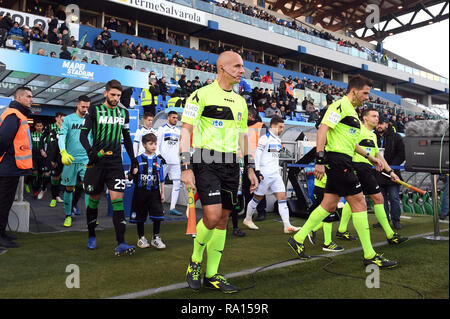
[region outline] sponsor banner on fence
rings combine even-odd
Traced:
[[[159,14],[193,23],[204,25],[206,26],[208,22],[207,23],[206,13],[189,7],[163,0],[108,0],[111,2],[129,6],[134,8],[143,10]]]

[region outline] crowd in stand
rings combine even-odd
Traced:
[[[340,46],[355,48],[373,55],[374,56],[378,56],[377,52],[360,45],[356,42],[341,39],[326,31],[321,31],[313,28],[309,28],[304,25],[297,23],[295,19],[290,22],[283,19],[279,19],[260,8],[241,3],[234,0],[227,0],[220,2],[209,0],[204,0],[204,1],[213,3],[221,7],[266,21],[275,24],[299,31],[312,36],[320,38],[324,40],[336,42]],[[387,55],[379,55],[380,61],[386,64],[388,59]],[[396,58],[392,58],[393,62],[397,62]],[[268,9],[271,10],[271,6],[269,5]]]
[[[216,66],[207,61],[196,60],[192,57],[184,57],[177,51],[173,52],[171,48],[164,52],[161,48],[157,49],[140,43],[136,44],[127,39],[119,44],[117,40],[112,39],[112,33],[119,32],[131,35],[137,34],[135,27],[130,20],[124,24],[112,17],[106,20],[104,27],[93,43],[84,42],[81,49],[157,63],[213,73],[217,73]],[[31,28],[25,25],[20,28],[17,22],[13,23],[10,16],[0,17],[0,31],[3,27],[8,30],[8,36],[22,40],[27,49],[30,41],[41,41],[63,46],[58,58],[76,60],[75,56],[70,53],[66,48],[77,46],[77,41],[69,34],[69,30],[65,23],[58,27],[58,20],[65,20],[65,12],[59,7],[55,15],[51,4],[44,10],[36,0],[29,5],[30,13],[44,15],[48,18],[49,32],[45,33],[42,25],[36,24]],[[272,106],[276,106],[282,118],[289,118],[297,108],[298,101],[293,96],[293,89],[308,89],[327,95],[327,104],[331,103],[334,97],[343,97],[346,92],[345,88],[305,78],[301,79],[290,76],[286,80],[283,76],[277,91],[271,92],[256,87],[251,94],[250,100],[260,112],[267,112],[270,118]],[[358,44],[336,38],[327,32],[320,32],[316,30],[308,30],[294,22],[290,23],[278,19],[261,9],[230,0],[215,4],[228,9],[301,31],[328,40],[333,40],[344,46],[352,46],[358,49],[363,50]],[[149,35],[150,39],[175,45],[189,47],[189,40],[186,35],[180,36],[162,29],[152,28]],[[186,96],[202,86],[209,84],[211,80],[201,83],[197,77],[192,80],[184,76],[178,81],[179,89],[176,93],[182,96]],[[313,105],[318,103],[305,98],[301,103],[303,109],[309,117],[310,121],[314,121],[319,112]],[[405,122],[413,120],[411,116],[407,117],[402,113],[395,115],[395,110],[391,109],[394,126],[402,133]],[[330,78],[322,69],[306,65],[302,70],[303,73],[324,78]],[[257,67],[250,78],[255,81],[272,84],[273,80],[270,72],[261,77]],[[208,51],[219,54],[227,50],[233,49],[219,42],[217,48],[213,43],[209,43]],[[269,56],[266,64],[280,68],[285,68],[285,63]],[[252,54],[238,49],[234,49],[245,60],[255,61]],[[160,79],[158,84],[163,96],[167,91],[165,80],[162,84]],[[370,96],[370,102],[384,105],[388,103]],[[97,60],[89,61],[86,56],[80,62],[98,64]],[[38,55],[48,55],[43,49],[39,49]],[[57,57],[57,52],[50,52],[48,56]],[[421,119],[420,115],[416,116],[416,120]],[[258,60],[263,65],[264,61]]]

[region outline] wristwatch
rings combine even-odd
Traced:
[[[390,176],[393,171],[392,168],[389,172],[387,172],[388,176],[389,174]]]
[[[181,171],[190,170],[194,169],[193,168],[193,165],[191,164],[181,164]]]
[[[365,156],[363,156],[367,159],[370,155],[370,152],[367,152]]]
[[[323,165],[325,160],[325,153],[324,151],[320,151],[316,153],[316,164],[318,164]]]

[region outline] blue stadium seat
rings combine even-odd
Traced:
[[[259,112],[259,116],[262,118],[265,118],[265,113],[263,112]]]

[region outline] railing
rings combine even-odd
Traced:
[[[390,60],[383,62],[379,56],[368,52],[361,51],[353,47],[340,46],[337,42],[325,40],[319,37],[313,36],[306,33],[259,19],[218,6],[211,3],[200,0],[166,0],[173,2],[230,19],[260,28],[266,30],[317,45],[325,47],[334,51],[340,52],[369,61],[385,65],[388,67],[402,71],[447,85],[449,84],[449,80],[434,74],[429,73],[425,71],[416,69]]]
[[[168,79],[172,78],[178,81],[183,74],[186,75],[187,79],[193,79],[197,76],[199,77],[199,81],[203,83],[209,79],[213,81],[217,76],[217,74],[190,69],[178,67],[146,61],[131,58],[112,56],[114,55],[87,50],[78,49],[75,55],[77,61],[81,61],[84,57],[87,57],[90,64],[93,60],[97,60],[98,64],[101,65],[110,67],[123,68],[128,65],[132,67],[135,70],[140,70],[141,68],[145,68],[147,72],[154,71],[157,78],[164,76]],[[61,46],[43,42],[31,41],[30,48],[30,54],[37,54],[38,49],[43,48],[48,56],[53,50],[58,56],[61,50]],[[71,47],[67,49],[71,54],[76,49]]]
[[[109,54],[86,50],[78,49],[75,55],[77,61],[80,61],[86,57],[90,63],[95,59],[100,65],[112,67],[123,68],[128,65],[133,67],[134,70],[140,70],[141,68],[145,68],[147,72],[154,71],[157,78],[164,76],[169,79],[172,78],[178,81],[183,74],[186,75],[187,79],[193,79],[197,76],[199,77],[199,81],[203,83],[209,79],[213,81],[217,78],[217,74],[190,69],[178,67],[136,59],[114,56]],[[30,47],[30,54],[37,54],[38,49],[43,48],[48,56],[53,50],[58,56],[61,49],[61,45],[56,45],[44,42],[40,42],[32,41]],[[265,89],[274,90],[274,85],[250,80],[251,79],[246,79],[253,89],[256,87]],[[68,52],[72,53],[76,48],[68,48]]]

